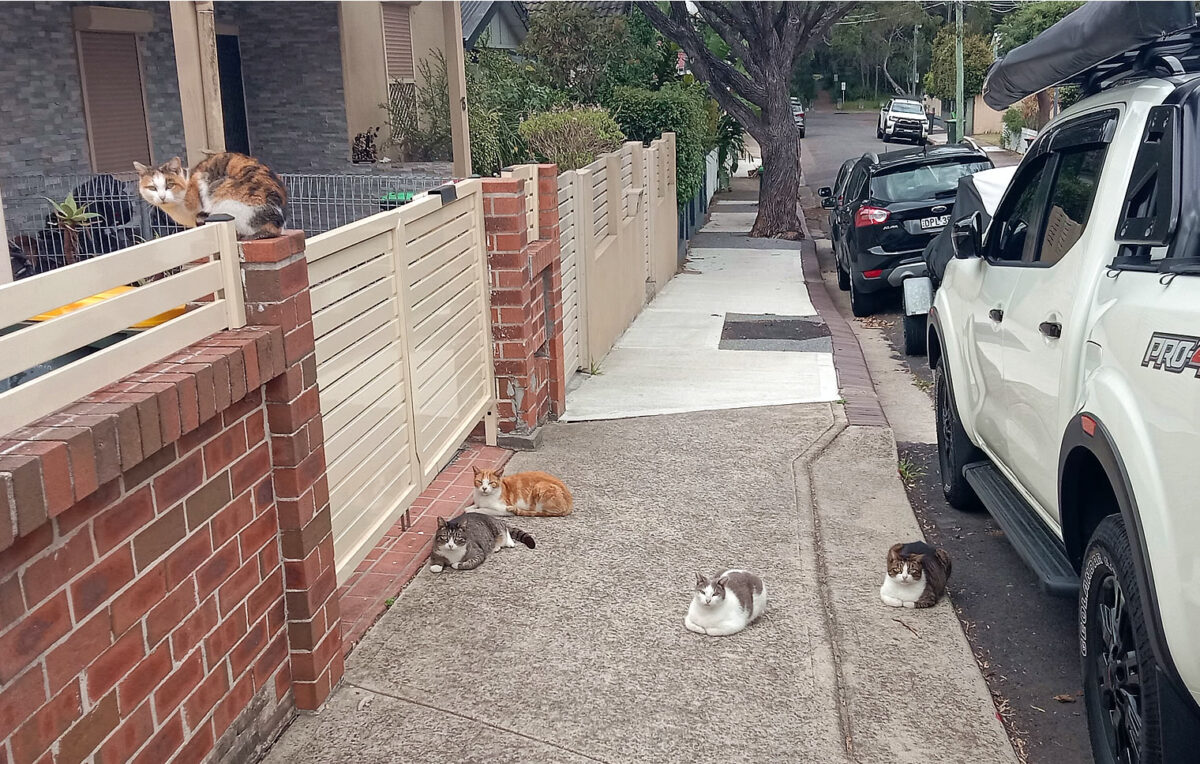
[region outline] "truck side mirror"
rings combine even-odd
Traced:
[[[980,257],[983,249],[982,242],[982,216],[977,210],[968,217],[953,223],[952,242],[956,259],[966,259]]]
[[[832,196],[832,187],[820,187],[817,192],[819,197],[824,198]]]

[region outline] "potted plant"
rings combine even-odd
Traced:
[[[63,251],[66,264],[72,264],[76,262],[76,255],[78,251],[78,236],[79,230],[92,224],[94,220],[101,217],[99,214],[87,211],[88,204],[77,204],[72,194],[68,194],[64,201],[60,203],[47,198],[53,209],[54,224],[63,231]]]

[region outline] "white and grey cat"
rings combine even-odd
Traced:
[[[740,632],[760,617],[765,609],[767,601],[766,589],[760,577],[744,569],[727,569],[709,578],[697,572],[695,591],[684,622],[686,628],[694,632],[711,636],[726,636]]]
[[[499,519],[478,513],[468,512],[449,520],[439,517],[430,558],[429,570],[437,574],[447,567],[457,570],[472,570],[483,564],[489,554],[503,547],[515,547],[515,541],[519,541],[531,549],[536,548],[533,536],[517,528],[508,526]]]
[[[881,600],[891,607],[925,608],[934,606],[944,593],[952,567],[949,555],[942,549],[933,547],[924,542],[919,541],[908,543],[897,543],[890,548],[887,557],[887,569],[880,591]]]

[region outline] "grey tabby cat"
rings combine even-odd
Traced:
[[[515,541],[519,541],[531,549],[536,548],[533,536],[517,528],[508,526],[498,518],[474,512],[468,512],[449,520],[439,517],[428,569],[435,574],[447,567],[457,570],[472,570],[482,565],[490,553],[497,551],[502,547],[515,547]]]

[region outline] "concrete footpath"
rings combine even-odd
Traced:
[[[508,471],[538,468],[562,476],[575,492],[577,512],[568,518],[515,520],[537,538],[537,549],[504,549],[473,573],[420,574],[348,658],[346,679],[322,712],[299,718],[270,752],[267,762],[925,762],[1014,762],[1013,754],[949,602],[925,611],[888,609],[877,597],[888,546],[921,536],[897,475],[894,439],[889,428],[848,426],[840,403],[773,405],[552,425],[539,452],[514,455]],[[687,632],[682,623],[696,572],[737,565],[761,573],[770,598],[764,619],[737,636],[716,639]]]

